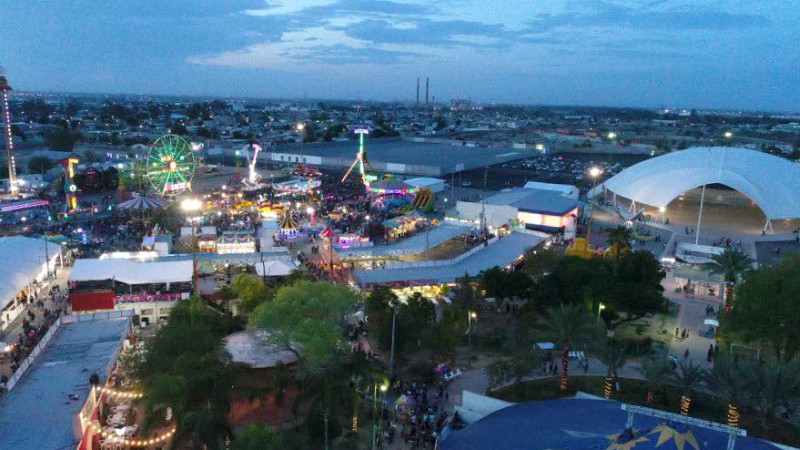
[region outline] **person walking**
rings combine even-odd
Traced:
[[[690,352],[688,348],[687,348],[684,353],[684,359],[687,360],[688,360],[688,359]]]

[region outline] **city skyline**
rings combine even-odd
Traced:
[[[555,1],[546,5],[506,0],[487,6],[483,2],[356,0],[314,0],[287,2],[255,0],[217,1],[191,1],[94,4],[90,1],[29,3],[12,0],[0,23],[9,42],[0,49],[0,63],[9,71],[9,81],[16,90],[269,98],[357,99],[383,101],[414,101],[417,77],[421,78],[424,93],[425,78],[430,76],[431,96],[441,103],[457,97],[495,103],[800,111],[800,92],[792,87],[800,73],[800,47],[785,30],[796,29],[800,22],[789,1],[743,2],[628,1],[616,2]]]

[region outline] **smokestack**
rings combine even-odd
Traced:
[[[417,77],[416,86],[416,103],[418,104],[420,100],[420,79],[421,78]]]
[[[425,100],[426,105],[429,101],[429,77],[426,77],[426,85]]]

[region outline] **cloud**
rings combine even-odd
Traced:
[[[362,21],[342,29],[351,37],[377,44],[413,44],[433,46],[481,45],[478,41],[470,42],[471,38],[480,37],[487,38],[494,41],[509,38],[503,25],[494,25],[471,21],[455,20],[436,21],[428,19],[407,20],[398,22],[385,19],[372,19]]]
[[[639,8],[635,8],[616,3],[594,1],[589,4],[582,2],[575,3],[567,12],[552,14],[540,14],[528,23],[531,32],[544,32],[565,27],[576,28],[589,28],[618,30],[625,29],[640,31],[682,31],[705,30],[732,30],[767,26],[771,23],[769,19],[758,15],[746,13],[735,13],[715,8],[696,5],[691,7],[673,6],[664,7],[662,3],[652,2]]]

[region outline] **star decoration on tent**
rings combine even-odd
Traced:
[[[665,422],[651,430],[647,435],[658,434],[658,439],[656,447],[660,447],[662,444],[673,441],[677,450],[686,450],[691,449],[696,450],[700,450],[700,446],[691,430],[686,425]],[[685,446],[688,443],[690,447]]]
[[[607,436],[610,441],[610,443],[606,450],[630,450],[635,448],[640,443],[649,441],[649,439],[641,435],[638,430],[626,428],[623,432]]]

